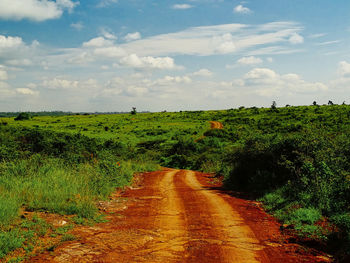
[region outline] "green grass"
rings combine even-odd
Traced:
[[[75,223],[85,223],[98,217],[94,201],[108,197],[115,188],[127,185],[136,171],[156,170],[158,165],[212,172],[224,176],[225,187],[240,191],[247,191],[261,198],[269,212],[274,214],[282,221],[292,225],[302,235],[317,236],[325,233],[316,222],[321,218],[326,218],[339,229],[336,236],[341,244],[350,244],[349,212],[350,208],[350,106],[344,105],[312,106],[288,107],[274,109],[253,107],[218,111],[191,111],[163,113],[100,115],[42,116],[16,122],[13,118],[0,118],[0,228],[5,229],[17,220],[20,207],[35,211],[47,211],[64,214],[75,214]],[[224,130],[209,130],[209,121],[222,121]],[[347,245],[341,245],[338,250],[349,251]]]
[[[22,247],[23,243],[24,243],[25,239],[22,234],[22,233],[17,230],[11,230],[13,231],[1,232],[0,233],[0,259],[4,258],[8,253],[18,248]]]

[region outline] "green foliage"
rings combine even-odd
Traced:
[[[18,248],[22,247],[23,243],[25,240],[25,239],[22,235],[22,233],[17,230],[11,230],[13,231],[4,232],[0,232],[0,259],[4,258],[8,253]]]
[[[25,112],[20,112],[22,113],[19,113],[17,117],[16,116],[14,120],[17,121],[29,120],[31,118],[30,114]]]
[[[338,240],[344,245],[336,246],[344,251],[350,251],[349,246],[343,244],[350,244],[348,221],[350,208],[350,108],[346,105],[283,107],[278,107],[274,102],[270,108],[243,108],[220,111],[193,111],[173,112],[106,115],[76,115],[52,117],[46,116],[37,117],[23,122],[16,122],[11,118],[2,118],[0,128],[0,190],[0,205],[6,212],[0,213],[0,221],[5,226],[16,218],[20,206],[24,205],[27,209],[76,214],[76,221],[87,222],[97,215],[93,204],[96,199],[108,197],[115,187],[121,187],[129,183],[135,171],[152,170],[157,168],[156,162],[164,166],[199,170],[216,173],[224,176],[225,187],[241,191],[248,191],[260,197],[267,209],[281,220],[294,226],[302,235],[313,236],[324,236],[326,232],[316,222],[321,218],[329,218],[339,229]],[[222,121],[224,130],[215,129],[210,130],[208,121]],[[51,181],[55,183],[51,186],[44,188]],[[328,243],[335,240],[327,236]],[[71,181],[75,186],[66,184]],[[60,188],[63,192],[59,198]],[[20,197],[15,200],[12,196]]]

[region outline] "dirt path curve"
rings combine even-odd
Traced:
[[[211,129],[223,129],[223,124],[221,122],[217,121],[210,121],[211,127]]]
[[[119,196],[114,196],[109,202],[101,202],[99,207],[107,213],[108,222],[99,224],[92,227],[82,226],[75,229],[72,233],[77,236],[78,240],[65,243],[51,252],[46,252],[29,260],[28,262],[156,262],[232,262],[237,263],[270,262],[274,263],[287,262],[322,262],[321,258],[304,253],[302,254],[294,252],[301,247],[285,243],[284,239],[279,232],[279,225],[260,208],[255,202],[237,198],[219,190],[220,184],[212,175],[183,170],[165,169],[161,171],[144,174],[138,177],[140,181],[136,187],[129,189]]]

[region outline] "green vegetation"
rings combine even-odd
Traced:
[[[99,218],[94,201],[107,197],[116,187],[122,187],[130,182],[134,172],[154,169],[156,165],[212,172],[223,176],[226,188],[248,192],[261,200],[269,211],[301,236],[316,240],[325,244],[339,255],[344,255],[350,248],[350,106],[345,105],[307,106],[278,108],[274,102],[270,108],[241,108],[221,111],[195,111],[106,115],[35,116],[29,120],[16,122],[13,117],[0,119],[0,190],[0,224],[4,235],[9,233],[5,229],[19,218],[19,208],[31,211],[47,211],[63,214],[73,214],[76,224]],[[210,130],[208,121],[222,121],[224,130]]]

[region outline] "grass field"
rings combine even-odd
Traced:
[[[40,212],[45,211],[76,216],[75,223],[87,220],[98,220],[99,215],[95,204],[97,200],[107,198],[116,187],[122,187],[130,183],[134,172],[157,169],[158,165],[211,172],[224,176],[225,188],[247,192],[264,203],[267,210],[302,236],[321,242],[340,257],[350,249],[350,106],[344,105],[310,106],[275,108],[243,108],[218,111],[167,112],[157,113],[102,115],[35,116],[28,120],[16,121],[12,118],[0,118],[0,192],[0,258],[19,247],[27,248],[28,232],[39,234],[23,227],[22,211]],[[210,121],[221,121],[225,129],[210,129]]]

